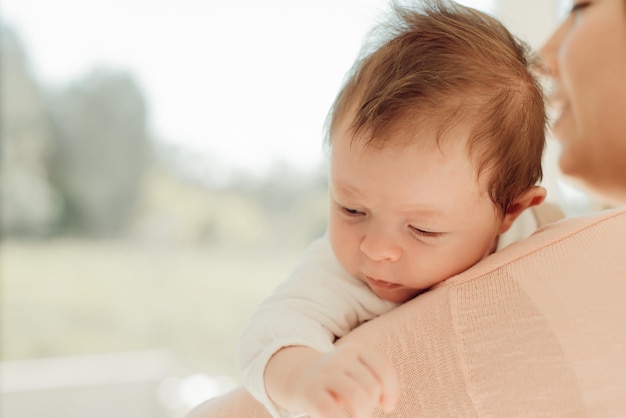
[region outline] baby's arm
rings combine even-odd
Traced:
[[[265,382],[268,395],[276,403],[288,411],[304,412],[310,418],[344,416],[344,407],[352,412],[352,418],[370,418],[376,407],[381,407],[388,412],[392,411],[399,395],[398,380],[391,362],[373,345],[363,345],[345,344],[327,353],[320,353],[308,347],[299,346],[283,348],[272,357],[265,371]]]
[[[325,237],[311,244],[299,264],[286,281],[281,284],[260,306],[243,333],[239,347],[239,360],[242,377],[247,388],[275,416],[280,416],[277,408],[267,395],[264,377],[268,361],[281,358],[274,354],[280,351],[281,356],[295,347],[306,347],[319,354],[334,352],[334,339],[344,335],[361,323],[391,309],[395,304],[381,300],[373,294],[365,284],[348,274],[338,263],[330,247],[329,240]],[[286,369],[282,366],[276,370]]]

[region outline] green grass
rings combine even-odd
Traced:
[[[130,242],[63,240],[41,242],[4,242],[0,248],[2,291],[1,339],[3,360],[151,349],[168,349],[176,356],[184,372],[205,372],[236,376],[234,352],[239,333],[255,307],[292,268],[301,254],[302,248],[279,251],[213,247],[151,247]]]

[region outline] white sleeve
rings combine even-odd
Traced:
[[[247,325],[239,341],[238,354],[239,368],[244,384],[254,397],[262,403],[274,417],[281,417],[279,412],[266,394],[263,377],[265,368],[272,355],[283,347],[298,345],[310,347],[321,352],[328,352],[334,348],[333,343],[336,338],[343,336],[362,323],[391,309],[398,304],[382,300],[374,294],[365,283],[347,273],[335,258],[326,235],[311,244],[296,267],[285,281],[279,285],[269,297],[263,301]]]

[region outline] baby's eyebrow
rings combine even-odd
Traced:
[[[417,203],[409,203],[404,207],[400,208],[402,212],[411,217],[414,217],[422,219],[437,220],[447,217],[445,211],[440,208],[435,207],[431,205],[425,205]],[[331,189],[333,189],[341,195],[348,198],[363,199],[367,198],[367,193],[355,187],[348,183],[337,181],[331,183]]]
[[[362,197],[366,194],[355,187],[343,182],[333,182],[331,185],[332,188],[343,194],[356,197]]]
[[[445,217],[446,213],[441,209],[428,206],[408,206],[402,210],[411,216],[417,216],[421,218],[436,219],[440,219]]]

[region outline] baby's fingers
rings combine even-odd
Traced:
[[[376,349],[364,351],[360,353],[359,359],[371,372],[380,384],[381,390],[380,397],[377,404],[382,407],[386,412],[390,412],[395,408],[399,395],[399,385],[398,378],[392,363],[383,353]]]
[[[350,374],[339,375],[333,383],[331,391],[336,398],[338,402],[348,408],[352,413],[352,418],[371,418],[374,410],[378,405],[378,399],[371,396],[372,389],[379,393],[378,387],[372,388],[365,388],[362,382],[356,379],[356,375]]]
[[[332,390],[326,390],[318,393],[312,394],[310,398],[302,402],[303,410],[307,411],[306,417],[313,418],[341,417],[345,416],[345,412],[339,400]]]

